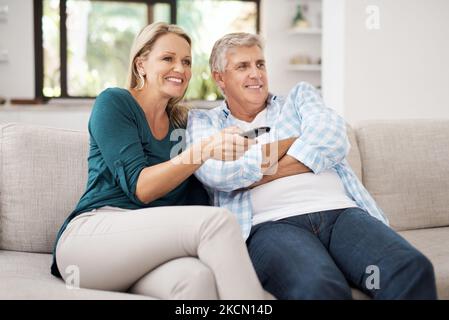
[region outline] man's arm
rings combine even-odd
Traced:
[[[300,174],[304,173],[311,172],[311,169],[306,166],[293,157],[286,154],[278,161],[277,168],[274,174],[270,174],[264,175],[262,179],[255,183],[250,186],[250,188],[256,187],[275,180],[284,177]]]
[[[298,137],[289,138],[262,145],[262,157],[261,170],[264,176],[266,175],[270,175],[274,174],[277,170],[278,165],[280,160],[284,157],[291,146],[295,141]]]
[[[278,135],[278,139],[291,136],[293,132],[298,132],[299,137],[292,145],[287,153],[309,168],[316,174],[334,167],[344,160],[348,153],[350,148],[349,141],[346,132],[346,121],[332,109],[327,107],[318,91],[308,83],[302,82],[293,88],[287,97],[285,104],[282,111],[282,117],[279,121]]]
[[[205,185],[213,189],[228,192],[247,187],[261,179],[264,173],[268,171],[272,165],[278,161],[288,150],[296,138],[288,138],[276,142],[264,145],[253,145],[240,159],[233,161],[222,161],[211,159],[207,160],[195,173],[195,176]],[[204,111],[192,110],[189,114],[186,136],[188,146],[217,132],[222,129],[218,125],[214,125],[212,118],[206,113],[212,111]]]
[[[344,119],[339,116],[334,110],[326,107],[320,95],[316,89],[309,84],[302,82],[293,88],[288,96],[282,113],[282,117],[278,131],[278,137],[281,139],[289,136],[299,128],[300,136],[291,146],[284,157],[279,162],[277,168],[274,165],[271,169],[272,175],[266,174],[258,181],[249,187],[255,187],[282,177],[309,172],[318,173],[333,167],[344,159],[349,151],[350,146],[346,133],[346,127]]]

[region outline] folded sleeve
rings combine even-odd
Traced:
[[[288,133],[294,131],[291,126],[297,126],[299,122],[291,120],[299,118],[300,124],[299,137],[292,145],[287,153],[308,167],[316,174],[333,167],[344,159],[348,154],[350,147],[349,141],[346,132],[346,124],[343,118],[336,113],[333,109],[326,107],[318,91],[312,85],[302,82],[295,86],[287,97],[282,116],[284,124],[280,134],[282,136],[288,137]]]
[[[137,181],[140,173],[146,166],[146,159],[139,134],[136,118],[125,98],[116,93],[107,90],[100,94],[96,99],[88,125],[91,140],[98,148],[106,165],[112,174],[116,182],[130,200],[139,205],[145,205],[135,195]]]

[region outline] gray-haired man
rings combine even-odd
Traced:
[[[211,71],[216,82],[226,96],[226,100],[220,107],[207,111],[192,111],[189,116],[187,135],[188,144],[208,136],[230,126],[237,126],[244,130],[267,125],[273,129],[262,137],[239,160],[226,162],[208,160],[195,174],[213,196],[215,205],[227,208],[237,216],[257,273],[265,289],[280,299],[351,299],[351,284],[376,299],[436,299],[436,292],[433,268],[429,260],[395,232],[387,226],[388,222],[381,210],[353,172],[346,160],[349,147],[344,120],[324,104],[320,95],[314,87],[306,83],[296,85],[285,99],[268,93],[268,83],[262,44],[258,36],[245,33],[227,34],[215,43],[210,59]],[[378,271],[377,281],[369,283],[371,273],[366,270]],[[274,154],[277,166],[272,166]]]

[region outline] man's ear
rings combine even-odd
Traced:
[[[225,89],[225,84],[222,73],[221,73],[217,71],[213,71],[212,74],[213,78],[219,87],[223,90]]]

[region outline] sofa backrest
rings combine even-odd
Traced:
[[[56,234],[68,214],[73,210],[86,187],[87,175],[88,134],[84,132],[20,124],[9,124],[0,127],[0,249],[47,253],[51,252]],[[348,161],[353,169],[387,215],[393,228],[401,230],[449,225],[449,121],[409,120],[371,122],[359,125],[355,130],[348,126],[348,135],[351,145]]]
[[[359,124],[355,129],[361,156],[363,170],[362,175],[364,184],[388,217],[393,228],[397,230],[403,230],[444,226],[449,226],[449,120],[392,120],[390,121],[372,121]]]
[[[354,172],[361,181],[362,179],[362,169],[360,153],[356,137],[355,131],[348,123],[347,126],[347,134],[350,144],[351,147],[349,153],[347,157],[348,162]]]
[[[51,252],[57,232],[68,214],[74,209],[86,186],[87,176],[88,134],[84,132],[21,124],[9,124],[0,127],[0,248],[9,250],[47,253]],[[361,176],[361,163],[354,132],[348,125],[348,135],[352,147],[348,159],[355,172]]]
[[[87,175],[88,134],[83,132],[18,124],[8,124],[0,127],[0,249],[9,250],[48,253],[52,250],[56,234],[64,220],[75,207],[86,187]]]

